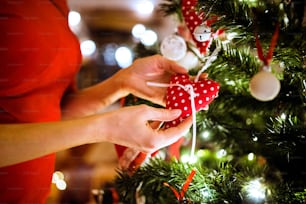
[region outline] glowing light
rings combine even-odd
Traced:
[[[258,137],[253,137],[253,141],[255,142],[258,141]]]
[[[141,38],[141,36],[145,33],[146,29],[146,27],[142,24],[137,24],[133,26],[132,31],[132,35],[136,38]]]
[[[207,155],[208,154],[207,150],[201,149],[197,151],[196,155],[199,157],[203,157]]]
[[[202,136],[203,139],[208,139],[210,135],[209,131],[203,131],[201,136]]]
[[[286,118],[286,114],[284,113],[281,114],[281,119],[285,120]]]
[[[83,56],[89,56],[93,54],[96,50],[96,45],[94,41],[90,40],[83,40],[85,41],[81,42],[80,49],[81,47],[81,52]]]
[[[216,158],[221,158],[227,155],[227,154],[226,150],[222,149],[218,151],[216,155],[218,157]]]
[[[141,40],[142,43],[146,46],[151,46],[156,42],[158,38],[156,33],[154,31],[150,30],[146,30],[143,35],[142,35],[140,40]]]
[[[197,162],[198,158],[195,156],[191,158],[189,154],[185,154],[180,157],[182,158],[180,158],[183,163],[189,163],[193,164]]]
[[[253,202],[261,202],[265,200],[266,199],[267,187],[260,181],[262,180],[258,178],[251,181],[243,188],[246,194],[248,200],[252,201]]]
[[[136,3],[135,8],[138,14],[145,16],[149,16],[153,11],[154,9],[154,5],[151,1],[147,0],[144,0],[140,1]]]
[[[206,186],[202,189],[200,189],[200,191],[204,198],[208,199],[211,198],[212,194],[210,191],[210,189],[205,185]]]
[[[55,171],[53,174],[52,179],[52,183],[55,183],[59,180],[63,180],[64,178],[64,174],[63,173],[59,171]]]
[[[130,49],[126,47],[120,47],[116,50],[115,54],[115,58],[118,64],[121,68],[125,68],[131,65],[132,64],[133,56],[132,58],[132,53]]]
[[[70,11],[68,17],[69,26],[76,26],[80,23],[81,19],[81,17],[80,13],[79,13],[75,11]]]
[[[66,182],[63,180],[58,180],[60,181],[56,182],[56,187],[60,190],[65,190],[67,186]]]
[[[103,52],[103,58],[106,65],[114,66],[117,65],[116,59],[115,58],[115,54],[117,47],[118,46],[114,43],[110,43],[106,45]]]
[[[256,6],[257,2],[257,0],[240,0],[238,1],[246,3],[250,6]]]
[[[58,190],[65,190],[67,186],[67,185],[64,179],[64,175],[63,173],[59,171],[55,171],[53,174],[52,179],[52,183],[54,183]]]
[[[255,154],[253,153],[249,153],[248,156],[248,160],[250,161],[254,160],[255,156]]]

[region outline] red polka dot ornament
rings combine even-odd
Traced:
[[[194,101],[194,107],[196,112],[202,110],[207,109],[209,104],[218,96],[219,89],[220,87],[218,83],[210,79],[200,79],[196,81],[191,80],[189,75],[185,74],[176,74],[178,75],[173,75],[170,81],[170,85],[167,89],[166,104],[166,109],[181,109],[182,111],[180,117],[173,121],[167,122],[164,124],[165,128],[168,128],[176,126],[180,123],[187,117],[192,115],[192,98]],[[191,88],[194,91],[190,92]]]
[[[198,11],[196,7],[198,2],[198,0],[182,0],[181,4],[182,8],[182,12],[185,23],[189,30],[192,34],[192,38],[194,41],[201,54],[206,54],[211,44],[213,39],[224,32],[223,30],[219,30],[215,33],[214,34],[211,28],[211,24],[217,20],[217,16],[210,19],[206,20],[206,17],[203,11]]]
[[[208,51],[207,50],[211,43],[211,37],[206,40],[204,40],[198,41],[199,37],[199,33],[194,34],[194,32],[198,26],[202,25],[204,17],[204,13],[203,12],[199,12],[196,10],[197,0],[182,0],[182,11],[184,19],[185,22],[189,30],[193,35],[192,36],[195,43],[201,53],[204,54]],[[209,29],[205,30],[210,32],[209,33],[205,33],[205,36],[210,36],[211,34]]]

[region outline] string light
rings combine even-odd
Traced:
[[[261,178],[257,178],[257,179],[252,180],[247,183],[243,188],[244,192],[246,195],[246,199],[252,202],[253,203],[259,203],[263,202],[266,198],[266,195],[268,190],[266,186],[262,183],[262,179]]]
[[[79,13],[75,11],[70,11],[68,17],[69,26],[74,27],[72,26],[77,26],[81,21],[81,17],[80,13]]]
[[[123,47],[119,47],[115,52],[115,58],[118,64],[121,68],[125,68],[131,65],[133,60],[132,52],[131,51],[128,47],[122,46]]]
[[[208,131],[203,131],[201,135],[203,139],[208,139],[210,135],[210,132]]]
[[[285,115],[287,114],[283,113],[281,115],[281,119],[285,120],[287,116]]]
[[[180,161],[184,163],[195,164],[197,162],[198,158],[198,157],[194,155],[192,156],[188,154],[182,154],[180,160],[182,160]]]
[[[94,41],[90,40],[86,40],[82,41],[80,46],[82,55],[86,57],[87,56],[89,56],[93,54],[96,50],[96,45]]]
[[[146,30],[143,34],[140,39],[141,43],[145,45],[146,46],[151,46],[155,44],[157,42],[158,38],[157,33],[152,30]]]
[[[154,9],[154,5],[151,1],[147,0],[143,0],[141,1],[140,1],[135,4],[135,8],[138,14],[140,14],[142,16],[147,16],[151,15]]]
[[[200,190],[201,193],[205,199],[210,200],[211,196],[212,198],[212,193],[210,189],[208,188],[206,184],[205,183],[205,187]]]
[[[52,180],[52,184],[53,182],[56,186],[58,190],[65,190],[67,186],[67,184],[65,180],[64,174],[60,171],[56,171],[53,173]]]
[[[217,158],[221,158],[226,156],[227,155],[227,151],[224,149],[219,150],[216,154]]]
[[[131,32],[132,32],[133,37],[138,38],[136,39],[140,39],[143,34],[145,33],[146,29],[146,27],[142,24],[137,24],[135,25],[134,25]]]
[[[249,161],[253,161],[255,157],[255,154],[253,153],[249,153],[248,155],[248,159]]]

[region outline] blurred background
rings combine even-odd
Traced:
[[[78,77],[79,88],[86,87],[104,80],[109,77],[117,71],[125,68],[130,65],[135,57],[133,50],[134,46],[139,43],[145,46],[152,46],[162,39],[175,31],[177,21],[165,16],[160,12],[159,7],[160,0],[68,0],[68,4],[71,10],[69,17],[69,24],[72,30],[78,37],[80,41],[83,60],[81,71]],[[52,191],[47,204],[66,203],[95,203],[91,191],[97,189],[111,181],[116,176],[117,156],[113,144],[105,143],[85,145],[58,153],[55,171],[53,178]],[[106,111],[120,107],[119,103],[111,106]]]

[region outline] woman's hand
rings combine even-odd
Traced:
[[[145,153],[150,153],[174,143],[185,134],[187,133],[192,123],[191,118],[188,118],[179,125],[175,127],[167,129],[160,129],[156,123],[158,122],[171,121],[177,118],[181,114],[181,110],[170,110],[159,108],[155,108],[145,105],[134,106],[126,107],[103,114],[102,120],[97,125],[98,133],[96,137],[97,142],[103,140],[132,148]],[[100,128],[101,133],[98,132]],[[104,136],[100,138],[101,135],[105,135]]]
[[[159,55],[138,59],[129,67],[121,70],[109,78],[95,85],[71,94],[66,96],[62,103],[63,113],[63,119],[68,119],[91,115],[101,112],[106,107],[129,94],[132,94],[136,96],[153,102],[160,105],[165,105],[165,98],[166,88],[154,87],[148,86],[146,82],[151,81],[163,83],[169,83],[169,79],[172,74],[179,73],[186,73],[187,70],[178,65],[173,61],[171,61]]]
[[[146,99],[160,105],[165,105],[165,98],[166,88],[148,86],[147,83],[149,81],[163,83],[169,83],[170,75],[177,73],[187,73],[188,71],[179,65],[175,62],[167,59],[159,55],[155,55],[149,57],[137,59],[131,66],[125,69],[121,70],[120,76],[123,81],[122,88],[136,96],[141,98]]]

